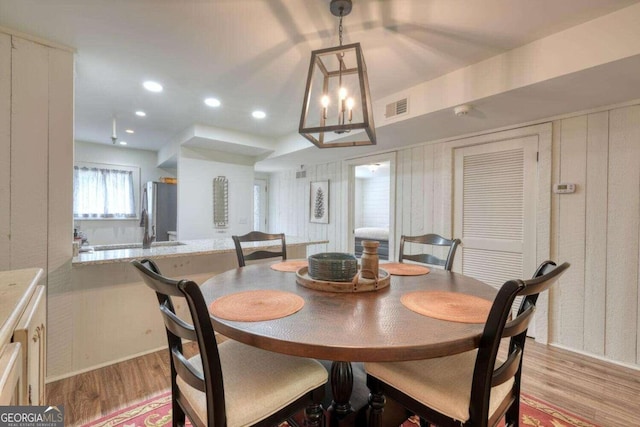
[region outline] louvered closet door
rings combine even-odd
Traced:
[[[537,135],[455,149],[454,208],[454,236],[462,238],[462,248],[456,259],[455,270],[476,278],[495,287],[499,287],[508,279],[530,277],[535,269],[536,230],[535,218]]]

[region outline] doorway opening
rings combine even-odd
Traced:
[[[394,212],[393,201],[395,197],[395,157],[390,154],[359,159],[349,162],[350,171],[349,178],[349,238],[348,249],[359,258],[362,254],[362,240],[374,240],[379,242],[378,255],[381,260],[388,260],[393,258],[394,248]]]

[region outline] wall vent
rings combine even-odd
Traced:
[[[306,178],[306,171],[302,170],[304,171],[296,171],[296,179]]]
[[[386,105],[385,112],[385,118],[391,118],[400,115],[408,113],[408,98],[404,98]]]

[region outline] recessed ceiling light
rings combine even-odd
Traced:
[[[262,111],[257,110],[253,112],[252,111],[252,116],[257,119],[263,119],[266,117],[266,113]]]
[[[145,117],[146,115],[147,114],[143,111],[136,111],[135,114],[140,117]]]
[[[222,104],[221,103],[218,99],[214,98],[206,98],[204,101],[205,104],[211,107],[218,107]]]
[[[162,92],[163,88],[161,84],[157,82],[153,81],[145,81],[143,84],[144,88],[152,92]]]
[[[123,145],[127,145],[127,142],[125,141],[120,141],[119,144],[125,146]]]
[[[130,129],[126,129],[125,132],[131,134],[135,133],[134,132],[134,130]]]

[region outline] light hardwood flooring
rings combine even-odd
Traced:
[[[525,350],[522,392],[574,413],[602,427],[640,426],[640,371],[615,365],[567,351],[529,341]],[[117,409],[152,396],[170,388],[168,352],[162,351],[47,384],[47,405],[64,405],[66,426],[79,425],[113,412]],[[354,399],[362,399],[366,389],[357,385],[354,393],[361,394]],[[362,379],[354,375],[357,382]]]

